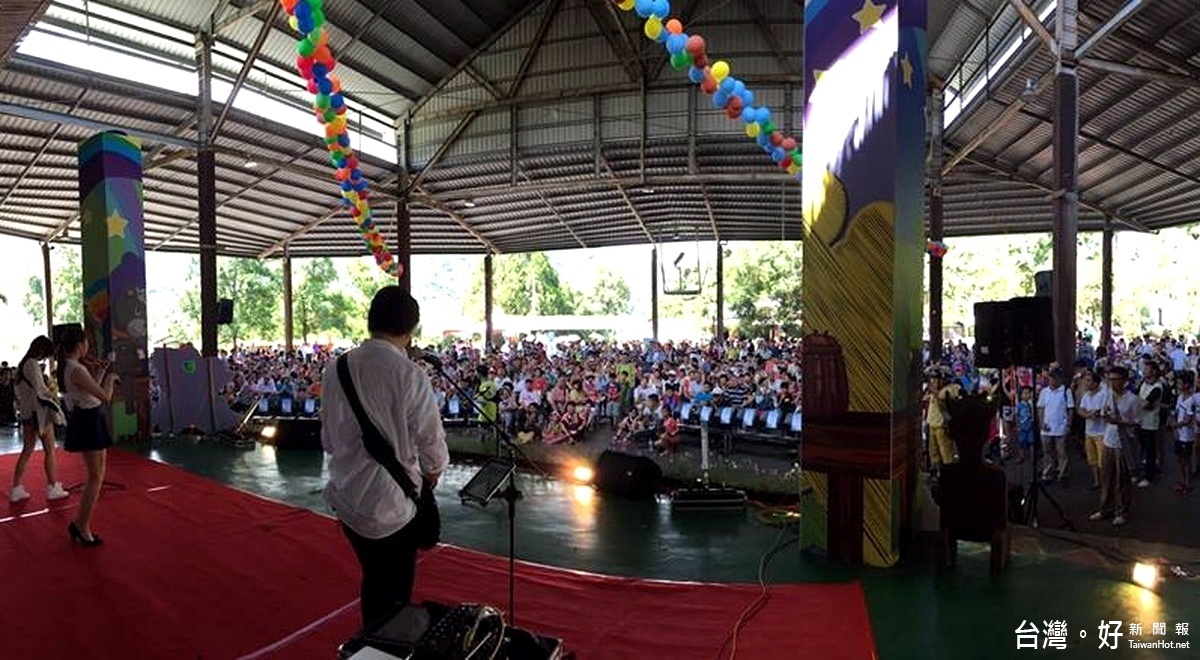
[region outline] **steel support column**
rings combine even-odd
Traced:
[[[484,257],[484,309],[485,327],[484,346],[486,355],[491,355],[494,351],[492,340],[494,329],[493,315],[494,307],[493,287],[494,281],[493,254],[489,253]]]
[[[943,106],[944,102],[944,91],[938,86],[933,92],[929,106],[931,131],[929,171],[927,179],[927,186],[929,197],[929,224],[931,241],[942,241],[944,236],[942,173],[944,126]],[[928,328],[930,359],[936,363],[942,358],[944,340],[943,335],[943,260],[929,256],[929,295]]]
[[[202,356],[213,357],[218,354],[217,297],[217,268],[216,185],[215,156],[212,140],[212,129],[214,124],[212,94],[212,68],[211,53],[214,39],[209,25],[198,34],[197,53],[197,64],[199,91],[197,101],[197,129],[198,135],[197,172],[200,279]]]
[[[1104,347],[1106,352],[1110,350],[1112,334],[1113,294],[1113,249],[1114,233],[1113,222],[1111,218],[1106,217],[1103,231],[1102,252],[1101,308],[1101,319],[1100,346]]]
[[[286,351],[290,353],[294,350],[294,324],[293,271],[290,251],[286,247],[282,263],[283,279],[283,313],[285,340]]]
[[[53,338],[54,315],[53,310],[53,289],[51,269],[51,247],[49,242],[42,243],[44,297],[45,309],[47,337]]]
[[[396,201],[396,253],[395,257],[402,266],[402,271],[398,278],[397,284],[405,291],[411,293],[412,287],[412,259],[411,236],[411,221],[409,200],[407,194]]]
[[[1070,367],[1076,356],[1076,318],[1077,246],[1079,203],[1078,168],[1079,108],[1078,78],[1074,56],[1077,40],[1077,20],[1078,0],[1060,0],[1057,13],[1057,42],[1059,49],[1055,77],[1054,170],[1053,295],[1055,338],[1055,358],[1061,366]]]
[[[651,300],[652,314],[651,318],[652,328],[652,338],[658,340],[659,322],[659,316],[658,293],[659,286],[658,269],[658,255],[657,248],[652,248],[651,255]]]
[[[716,260],[716,288],[714,341],[721,343],[726,339],[724,309],[725,304],[724,285],[724,252],[725,246],[718,240],[716,244],[717,249]]]

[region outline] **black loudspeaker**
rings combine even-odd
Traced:
[[[1050,297],[1013,298],[1006,302],[988,302],[975,304],[976,325],[975,366],[989,368],[1003,368],[1014,365],[1021,366],[1044,365],[1054,361],[1054,335],[1052,301]]]
[[[74,328],[83,331],[83,326],[79,323],[67,323],[65,324],[57,324],[52,327],[52,335],[51,339],[56,347],[60,344],[63,334],[69,329]]]
[[[320,420],[312,419],[279,418],[268,422],[267,427],[273,427],[274,431],[269,435],[262,436],[264,441],[280,449],[322,449]]]
[[[233,322],[234,304],[232,299],[221,299],[217,301],[216,316],[218,325],[230,324]]]
[[[599,491],[632,498],[641,499],[653,497],[659,490],[663,475],[661,467],[653,460],[647,457],[624,454],[612,451],[605,451],[599,458],[595,466],[593,483]]]
[[[1053,275],[1052,271],[1041,271],[1034,274],[1035,293],[1035,297],[1052,297],[1052,292]]]

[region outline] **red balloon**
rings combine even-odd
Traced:
[[[350,215],[353,217],[358,217],[361,213],[357,207],[353,206],[351,207],[350,208]]]
[[[733,119],[738,119],[741,115],[743,105],[742,98],[733,95],[725,107],[725,113],[728,118]]]
[[[793,162],[791,156],[787,155],[779,164],[781,169],[786,169],[790,167]]]
[[[713,94],[717,88],[717,82],[711,75],[707,75],[701,84],[702,91],[707,94]]]
[[[315,94],[319,93],[319,89],[316,82],[310,79],[307,84],[307,88],[310,93],[315,95]]]
[[[783,140],[783,136],[781,132],[775,130],[770,136],[770,140],[773,145],[777,146],[781,146]]]
[[[795,149],[797,145],[796,140],[792,137],[788,137],[784,139],[783,138],[782,143],[778,146],[782,146],[786,151],[791,151]]]
[[[689,53],[695,57],[704,53],[706,45],[704,38],[699,35],[691,35],[688,39],[685,47],[688,53]]]
[[[350,170],[353,170],[359,168],[359,162],[356,156],[350,156],[346,159],[346,163],[345,167]]]
[[[709,65],[706,54],[701,53],[701,54],[693,56],[693,64],[698,68],[703,69]]]

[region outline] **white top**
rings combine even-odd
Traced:
[[[1177,439],[1181,442],[1194,442],[1196,435],[1196,429],[1194,424],[1197,408],[1200,403],[1200,394],[1195,393],[1191,395],[1178,397],[1175,413],[1175,417],[1177,428]]]
[[[1162,405],[1162,385],[1159,381],[1153,384],[1143,383],[1139,391],[1139,396],[1144,404],[1149,401],[1154,391],[1158,390],[1158,401],[1147,410],[1143,404],[1140,414],[1140,428],[1144,430],[1158,430],[1160,425],[1160,416],[1159,411]]]
[[[93,409],[102,405],[102,401],[93,394],[79,387],[73,380],[73,373],[78,370],[83,370],[86,374],[86,368],[76,359],[68,359],[64,372],[65,390],[64,396],[68,409]]]
[[[1125,390],[1115,402],[1111,396],[1106,403],[1105,416],[1115,408],[1118,413],[1119,418],[1128,424],[1133,424],[1137,422],[1139,417],[1142,403],[1140,397]],[[1122,449],[1122,434],[1120,426],[1113,424],[1107,424],[1103,439],[1103,446],[1114,449]]]
[[[29,359],[24,362],[15,384],[15,396],[18,408],[22,416],[26,418],[40,410],[42,406],[37,399],[53,400],[55,398],[45,383],[39,360]]]
[[[1040,392],[1037,406],[1042,414],[1042,422],[1045,435],[1057,437],[1066,435],[1070,427],[1070,415],[1074,407],[1073,396],[1070,389],[1061,384],[1058,388],[1052,389],[1047,387]]]
[[[419,491],[422,486],[422,473],[440,474],[450,461],[439,410],[427,374],[394,344],[380,340],[370,340],[348,354],[349,372],[367,415],[395,448],[397,457]],[[361,428],[344,394],[337,374],[336,361],[330,361],[323,372],[322,444],[329,457],[328,467],[329,477],[323,496],[340,520],[356,533],[368,538],[379,539],[398,532],[415,516],[416,507],[382,465],[369,456],[363,444]]]
[[[1095,391],[1085,391],[1080,400],[1080,410],[1098,412],[1103,410],[1109,396],[1109,390],[1105,388],[1100,388]],[[1085,420],[1085,435],[1090,436],[1102,436],[1107,426],[1102,416],[1098,415]]]

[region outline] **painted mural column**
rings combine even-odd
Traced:
[[[114,437],[149,437],[149,378],[147,363],[146,289],[141,145],[136,139],[117,132],[102,132],[82,142],[78,149],[80,168],[82,267],[85,330],[96,358],[111,361],[121,384],[110,407],[110,420]]]
[[[805,234],[804,257],[804,433],[802,464],[811,494],[805,497],[802,543],[840,559],[880,566],[895,565],[912,537],[920,445],[919,379],[920,375],[924,228],[923,188],[926,96],[926,0],[807,0],[805,10],[805,75],[803,207]]]

